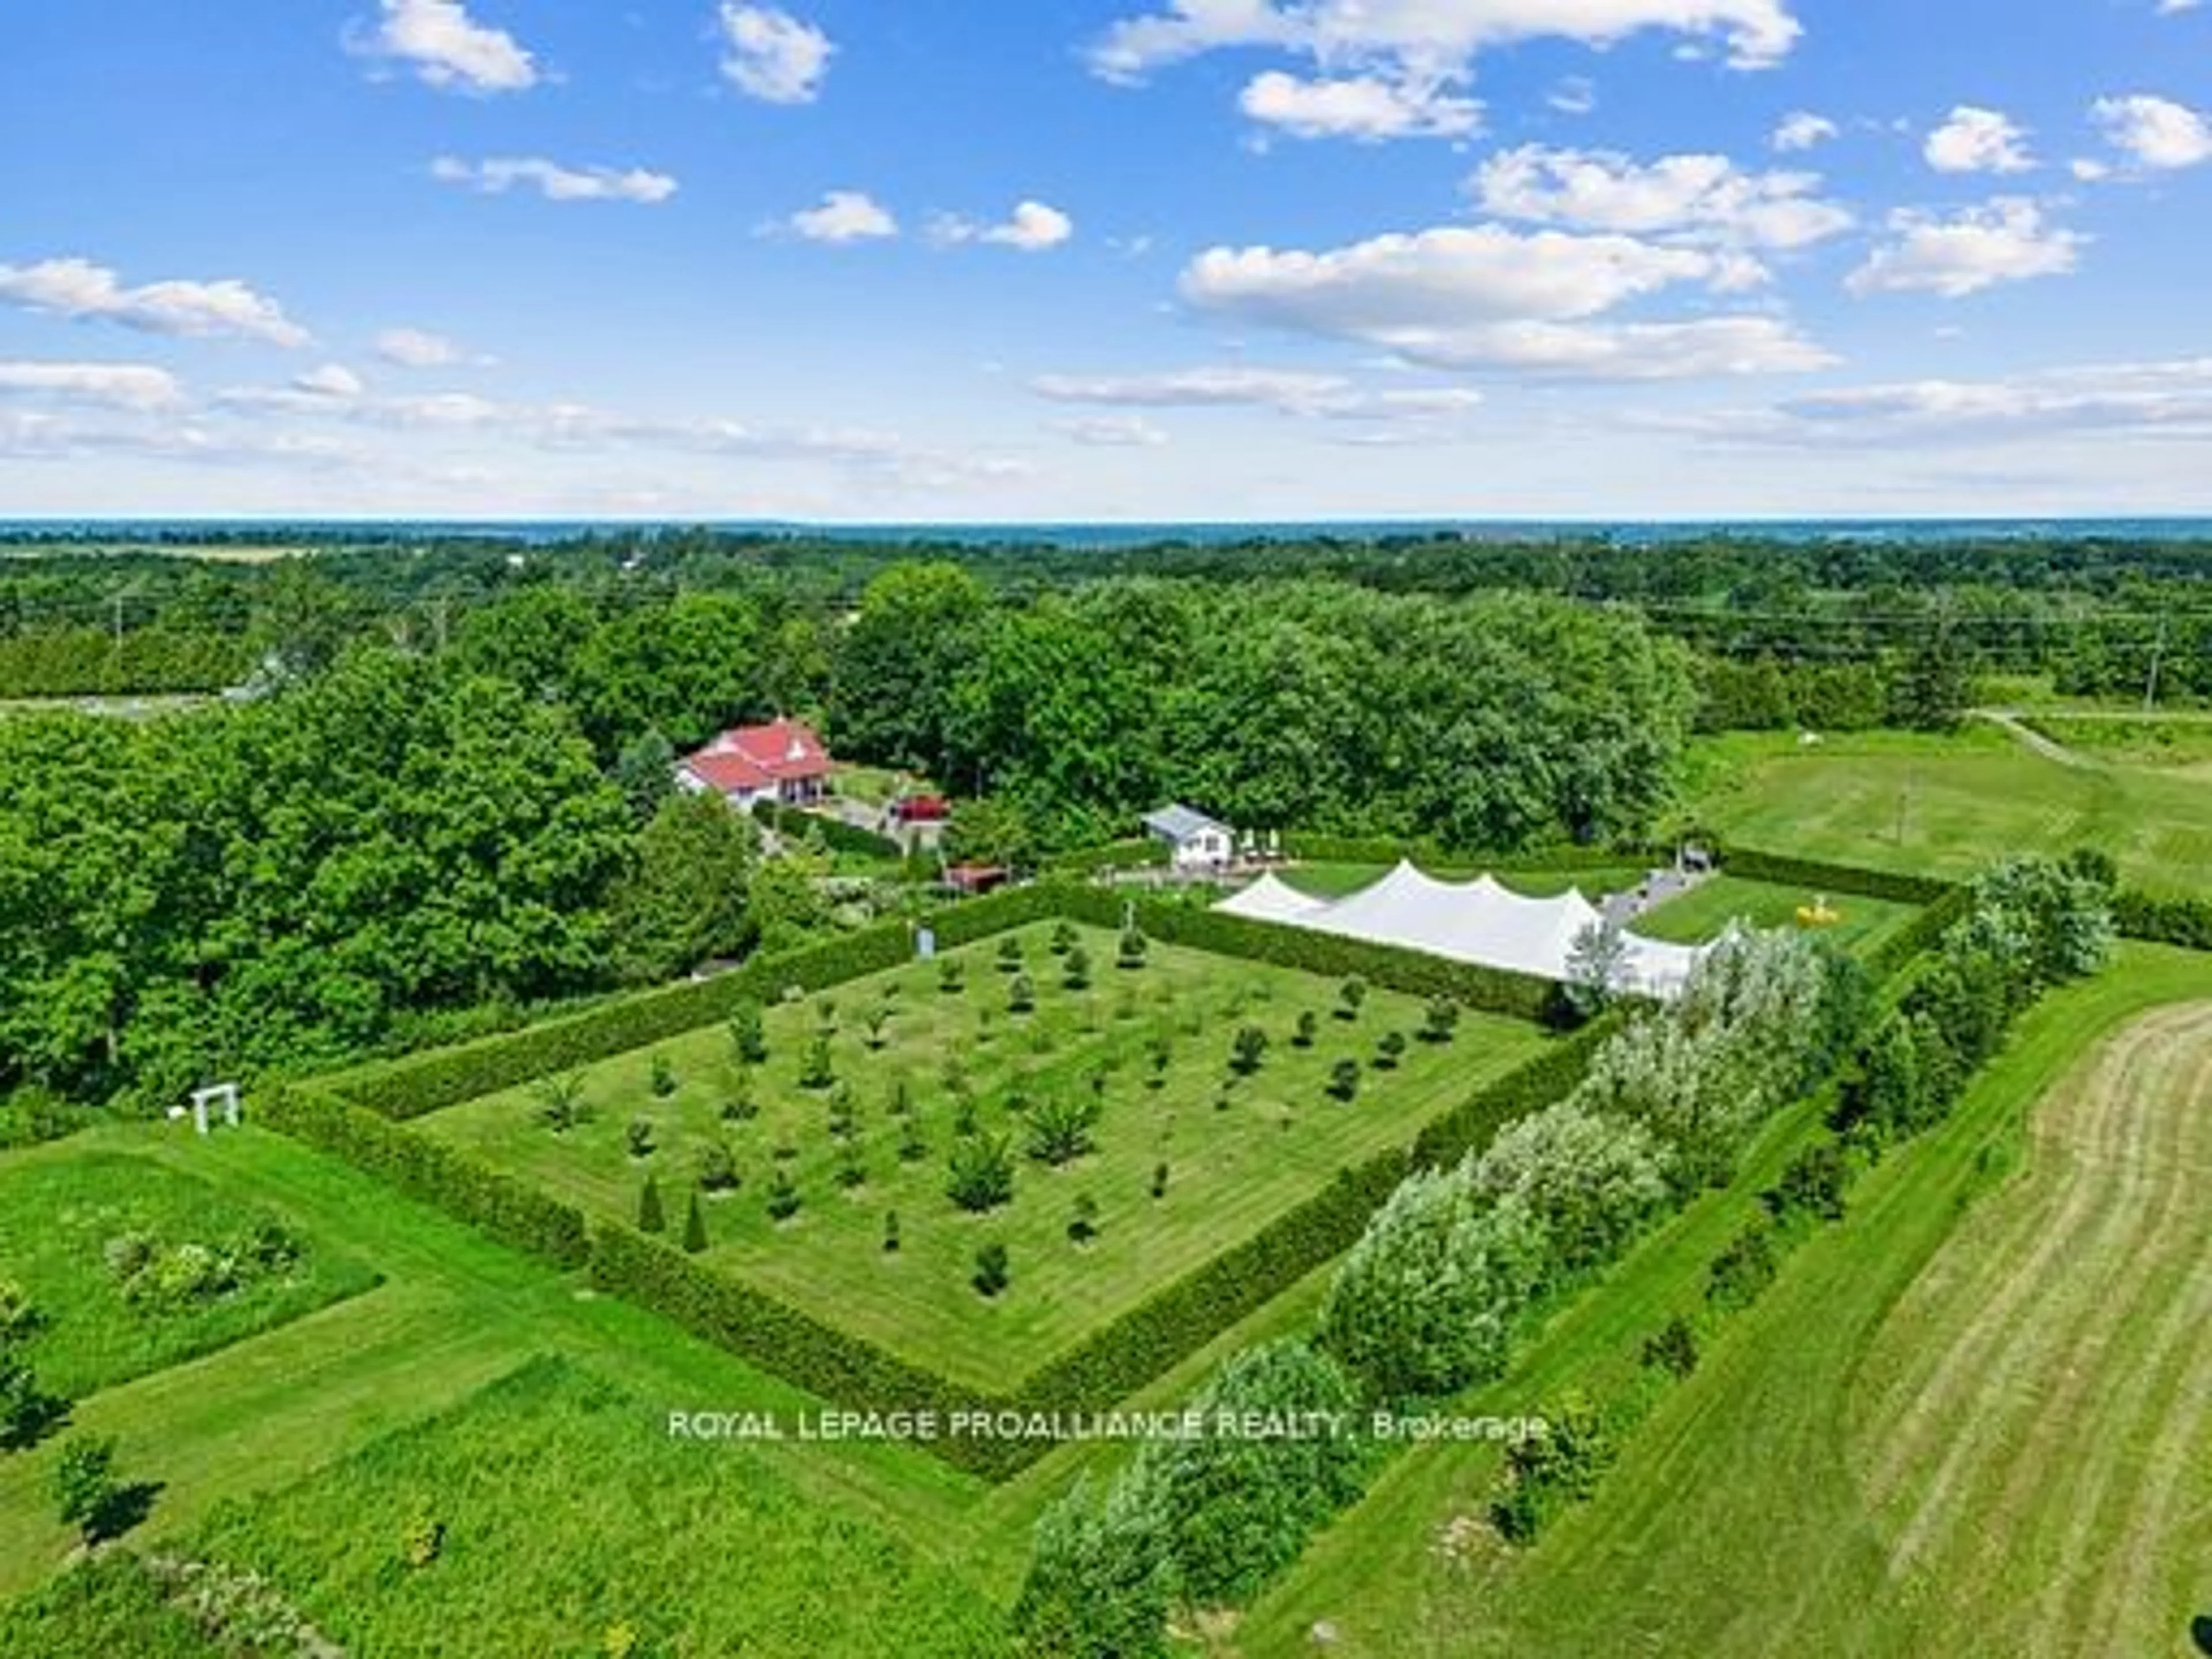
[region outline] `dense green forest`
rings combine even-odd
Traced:
[[[837,923],[828,858],[760,861],[754,826],[672,790],[670,760],[726,724],[787,712],[817,720],[842,758],[920,771],[963,799],[958,848],[1014,861],[1129,834],[1137,814],[1175,797],[1251,826],[1434,840],[1489,852],[1639,837],[1668,813],[1688,733],[1701,727],[1951,724],[1990,669],[2038,667],[2080,689],[2135,690],[2155,659],[2165,696],[2212,695],[2211,548],[1999,543],[1911,549],[1719,542],[1662,549],[1438,540],[1127,550],[890,549],[848,542],[670,533],[596,536],[542,549],[493,539],[337,542],[312,558],[225,559],[21,546],[0,560],[0,696],[233,688],[227,698],[137,723],[47,711],[0,721],[0,1091],[161,1102],[207,1075],[318,1065],[671,974]]]

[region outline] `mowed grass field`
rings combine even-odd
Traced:
[[[672,1439],[647,1403],[562,1359],[536,1360],[436,1419],[387,1437],[275,1496],[226,1504],[183,1546],[187,1554],[260,1573],[348,1652],[398,1659],[437,1659],[450,1654],[605,1655],[611,1632],[627,1629],[640,1656],[739,1654],[779,1659],[902,1659],[914,1652],[975,1659],[1006,1652],[1002,1613],[981,1595],[876,1529],[815,1504],[744,1446]],[[410,1565],[407,1547],[428,1521],[442,1528],[434,1560]]]
[[[2200,1190],[2212,1141],[2212,957],[2131,945],[2100,978],[2055,994],[2030,1014],[1949,1121],[1889,1157],[1854,1189],[1851,1216],[1793,1253],[1775,1287],[1709,1345],[1699,1369],[1637,1431],[1592,1502],[1564,1515],[1528,1552],[1506,1552],[1480,1528],[1471,1546],[1447,1547],[1454,1522],[1482,1515],[1498,1461],[1486,1448],[1440,1448],[1401,1460],[1256,1608],[1233,1645],[1247,1656],[1304,1654],[1316,1620],[1338,1626],[1334,1654],[1397,1659],[1615,1653],[1722,1659],[1801,1653],[1897,1659],[2185,1654],[2189,1618],[2211,1610],[2212,1335]],[[1703,1200],[1547,1330],[1511,1376],[1478,1398],[1484,1409],[1534,1409],[1572,1383],[1620,1387],[1645,1333],[1697,1304],[1709,1258],[1749,1211],[1742,1198]],[[1767,1179],[1809,1121],[1802,1113],[1768,1136],[1739,1188]]]
[[[1838,734],[1806,748],[1790,734],[1733,734],[1699,741],[1693,749],[1687,811],[1729,839],[1761,850],[1960,878],[1996,860],[2014,854],[2060,854],[2085,844],[2111,851],[2130,881],[2171,891],[2212,891],[2212,793],[2203,777],[2167,767],[2101,763],[2070,765],[2036,752],[1995,726],[1976,724],[1952,738],[1901,733]]]
[[[176,1547],[224,1502],[280,1491],[379,1440],[459,1406],[478,1390],[540,1355],[564,1356],[633,1400],[629,1427],[645,1441],[664,1441],[669,1411],[710,1409],[799,1413],[819,1403],[647,1314],[498,1246],[376,1182],[279,1137],[247,1127],[201,1141],[172,1128],[118,1126],[0,1158],[0,1178],[21,1170],[119,1158],[143,1161],[151,1181],[207,1184],[233,1205],[293,1215],[317,1238],[338,1237],[384,1277],[377,1288],[77,1401],[71,1427],[118,1440],[123,1474],[160,1485],[149,1521],[130,1537],[134,1547]],[[755,1460],[780,1480],[778,1501],[796,1528],[814,1508],[876,1535],[875,1550],[923,1557],[936,1574],[966,1583],[1008,1571],[1028,1510],[1002,1528],[991,1521],[994,1492],[911,1448],[855,1443],[830,1449],[796,1445],[733,1452],[716,1466],[721,1480],[740,1483]],[[0,1596],[30,1589],[66,1560],[73,1535],[57,1521],[48,1492],[59,1437],[0,1459]],[[561,1468],[570,1504],[592,1503],[599,1472],[587,1463]],[[624,1544],[612,1533],[601,1539],[606,1572],[619,1572]],[[742,1565],[729,1568],[729,1595],[746,1594]],[[565,1507],[548,1501],[536,1512],[542,1520]],[[359,1548],[381,1550],[386,1540],[363,1536]]]
[[[417,1127],[613,1219],[634,1220],[645,1178],[656,1176],[672,1231],[680,1230],[702,1146],[727,1142],[743,1178],[736,1194],[704,1201],[712,1264],[897,1352],[980,1387],[1002,1388],[1378,1151],[1410,1141],[1421,1126],[1550,1041],[1535,1026],[1467,1012],[1449,1044],[1418,1041],[1426,1006],[1392,991],[1372,990],[1355,1021],[1335,1018],[1338,981],[1154,944],[1143,969],[1117,969],[1111,933],[1078,930],[1092,966],[1089,990],[1067,989],[1045,925],[1017,933],[1038,999],[1034,1013],[1011,1014],[995,939],[956,953],[967,969],[963,989],[943,992],[935,964],[920,963],[836,988],[831,1058],[859,1116],[864,1185],[840,1184],[841,1146],[828,1127],[832,1091],[801,1087],[802,1061],[821,1021],[817,998],[781,1005],[766,1014],[769,1059],[752,1071],[757,1117],[726,1123],[720,1110],[738,1086],[730,1035],[720,1025],[595,1064],[584,1075],[590,1121],[560,1135],[542,1126],[535,1090],[521,1087],[433,1114]],[[959,1108],[944,1076],[946,1056],[958,1056],[982,1132],[1010,1137],[1019,1164],[1012,1204],[980,1216],[959,1211],[945,1191]],[[1056,1169],[1022,1155],[1028,1126],[1012,1097],[1088,1097],[1099,1073],[1106,1079],[1095,1152]],[[1010,1249],[1012,1285],[988,1301],[970,1285],[978,1247],[995,1240]],[[1249,1024],[1270,1039],[1258,1073],[1224,1089],[1234,1033]],[[771,1219],[765,1194],[778,1168],[790,1171],[804,1204],[793,1219]],[[1345,1103],[1327,1092],[1332,1065],[1348,1056],[1364,1066],[1356,1099]],[[1067,1234],[1079,1195],[1096,1203],[1098,1237],[1080,1247]],[[625,1148],[627,1126],[641,1115],[653,1121],[658,1151],[640,1159]],[[1409,1038],[1400,1065],[1376,1069],[1376,1041],[1393,1030]],[[656,1098],[649,1079],[656,1054],[676,1073],[674,1094]],[[1303,1050],[1291,1042],[1299,1014],[1317,1015],[1318,1040]],[[871,1048],[863,1015],[890,1006],[881,1049]],[[919,1158],[900,1156],[909,1120],[927,1149]],[[886,1212],[899,1214],[901,1249],[883,1249]],[[1169,1044],[1168,1068],[1154,1073],[1153,1042]],[[1169,1166],[1164,1195],[1151,1191],[1159,1164]],[[908,1110],[891,1109],[902,1083]]]
[[[46,1389],[72,1398],[164,1369],[374,1287],[378,1275],[331,1237],[316,1235],[291,1211],[237,1201],[191,1176],[118,1152],[0,1163],[0,1278],[21,1287],[40,1317],[23,1352]],[[227,1294],[173,1304],[132,1304],[106,1259],[110,1243],[136,1234],[165,1248],[196,1244],[219,1250],[237,1250],[258,1228],[279,1225],[301,1249],[298,1261],[281,1272],[255,1276]]]

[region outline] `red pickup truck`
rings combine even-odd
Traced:
[[[950,805],[943,797],[935,795],[916,795],[903,798],[895,802],[891,809],[891,815],[895,821],[904,823],[941,822],[950,817]]]

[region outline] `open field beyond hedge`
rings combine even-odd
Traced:
[[[1960,879],[2007,855],[2060,854],[2085,845],[2111,851],[2129,881],[2160,890],[2212,892],[2212,791],[2203,778],[2171,767],[2061,763],[1992,726],[1976,726],[1949,738],[1888,732],[1833,735],[1808,748],[1790,734],[1735,734],[1697,743],[1689,811],[1731,842],[1808,858]]]
[[[836,1089],[800,1083],[808,1045],[824,1022],[818,997],[787,1002],[766,1012],[767,1056],[749,1085],[758,1115],[727,1122],[722,1110],[740,1087],[730,1033],[718,1025],[597,1063],[582,1073],[586,1121],[558,1134],[540,1121],[541,1091],[528,1085],[433,1114],[413,1127],[610,1219],[635,1221],[645,1179],[656,1176],[672,1238],[679,1237],[703,1146],[719,1139],[730,1146],[741,1185],[702,1204],[711,1245],[703,1260],[896,1352],[979,1388],[1002,1387],[1319,1189],[1340,1170],[1412,1139],[1422,1125],[1536,1053],[1548,1040],[1533,1025],[1467,1012],[1449,1043],[1419,1040],[1425,1004],[1378,988],[1352,1021],[1337,1017],[1338,981],[1154,943],[1142,969],[1116,968],[1115,935],[1092,927],[1076,930],[1091,964],[1088,990],[1067,989],[1048,923],[1016,931],[1038,1002],[1034,1013],[1011,1013],[998,938],[948,954],[964,964],[963,988],[944,991],[936,963],[915,963],[828,992],[834,1076],[851,1091],[864,1183],[841,1183],[845,1150],[828,1126]],[[1018,1164],[1012,1203],[983,1215],[962,1212],[946,1195],[946,1172],[961,1109],[945,1071],[957,1054],[981,1132],[1009,1137]],[[1089,1098],[1099,1073],[1106,1078],[1095,1152],[1056,1169],[1025,1154],[1029,1123],[1012,1099]],[[994,1240],[1009,1247],[1012,1285],[988,1300],[969,1284],[977,1248]],[[1249,1024],[1270,1039],[1257,1073],[1230,1085],[1231,1038]],[[766,1194],[778,1169],[789,1171],[802,1207],[781,1223],[770,1218]],[[1097,1237],[1080,1246],[1067,1233],[1079,1195],[1096,1203]],[[1354,1100],[1329,1095],[1331,1067],[1349,1056],[1362,1067]],[[1399,1065],[1377,1068],[1377,1040],[1392,1030],[1409,1039]],[[641,1159],[627,1150],[630,1123],[652,1121],[656,1150]],[[673,1073],[674,1092],[656,1097],[650,1081],[656,1056]],[[1310,1049],[1292,1043],[1298,1015],[1312,1012],[1318,1034]],[[881,1048],[872,1048],[864,1017],[888,1006]],[[900,1216],[900,1249],[883,1249],[888,1211]],[[1152,1045],[1165,1041],[1170,1061],[1156,1073]],[[1165,1195],[1152,1195],[1160,1164],[1169,1166]],[[909,1128],[926,1152],[902,1157]],[[908,1109],[892,1109],[902,1081]]]

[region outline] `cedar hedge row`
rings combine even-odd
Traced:
[[[1961,885],[1949,888],[1942,896],[1921,908],[1914,917],[1869,954],[1864,964],[1871,979],[1879,986],[1893,981],[1921,957],[1934,947],[1954,924],[1964,919],[1972,908],[1972,889]]]
[[[1955,884],[1936,878],[1801,859],[1724,845],[1716,850],[1719,863],[1729,873],[1748,879],[1917,905],[1933,905],[1952,891]]]
[[[823,845],[834,853],[846,853],[866,857],[895,860],[904,858],[906,849],[898,842],[828,815],[811,813],[771,801],[756,801],[751,810],[756,820],[779,833],[802,841],[811,832],[818,830]]]
[[[1626,1024],[1626,1015],[1618,1012],[1604,1014],[1430,1122],[1419,1134],[1412,1150],[1412,1164],[1423,1169],[1446,1167],[1472,1152],[1480,1152],[1509,1123],[1565,1098],[1585,1077],[1599,1048]]]
[[[2200,951],[2212,951],[2212,900],[2195,897],[2155,896],[2132,889],[2121,891],[2114,903],[2114,915],[2119,931],[2127,938]]]
[[[410,1119],[547,1074],[666,1039],[729,1017],[742,1002],[773,1004],[793,985],[809,993],[902,963],[912,957],[913,941],[905,922],[877,926],[815,947],[753,960],[735,971],[703,981],[677,983],[611,1001],[580,1013],[412,1057],[331,1075],[321,1083],[351,1103],[397,1120]],[[1056,890],[1030,886],[943,909],[930,922],[940,944],[956,945],[1055,914]]]
[[[581,1267],[589,1253],[585,1217],[580,1209],[551,1198],[534,1186],[486,1167],[386,1119],[314,1089],[289,1085],[273,1091],[258,1114],[269,1127],[331,1153],[352,1166],[470,1224],[502,1242],[567,1270]]]
[[[1671,863],[1673,851],[1643,843],[1553,847],[1516,853],[1486,853],[1454,850],[1425,837],[1409,841],[1291,833],[1281,838],[1285,853],[1294,859],[1328,863],[1393,864],[1405,858],[1431,867],[1481,868],[1497,872],[1572,871],[1635,863]]]
[[[1167,864],[1169,849],[1164,842],[1148,838],[1127,840],[1065,852],[1050,857],[1044,861],[1044,870],[1055,874],[1083,875],[1107,870],[1143,868]]]

